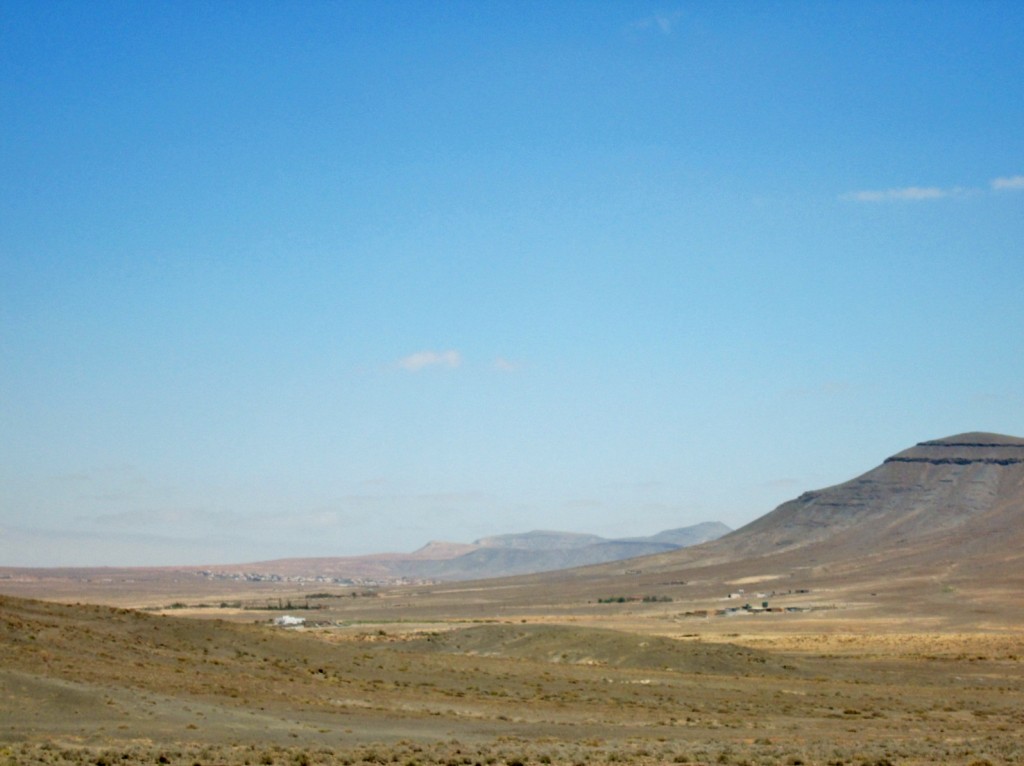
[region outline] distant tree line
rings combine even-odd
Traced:
[[[599,604],[612,603],[643,602],[644,603],[665,603],[673,601],[672,597],[663,595],[646,595],[642,596],[617,596],[597,599]]]

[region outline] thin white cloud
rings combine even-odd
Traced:
[[[497,357],[494,361],[492,365],[495,370],[503,372],[513,372],[519,369],[519,364],[503,357]]]
[[[438,366],[453,368],[459,367],[462,362],[461,354],[455,350],[449,350],[441,352],[427,350],[414,353],[398,360],[397,366],[410,372],[417,372],[427,367]]]
[[[675,27],[685,14],[681,11],[668,14],[660,13],[637,20],[630,25],[632,29],[640,31],[657,31],[664,35],[670,35]]]
[[[840,196],[841,200],[862,203],[910,202],[928,201],[977,195],[986,192],[983,188],[910,186],[906,187],[875,190],[862,190],[845,193]],[[989,189],[993,192],[1024,190],[1024,175],[993,178],[989,183]]]
[[[909,201],[923,201],[940,199],[964,195],[965,191],[959,187],[948,188],[911,186],[913,187],[896,188],[883,190],[867,190],[852,192],[842,195],[842,199],[849,201],[869,203]]]
[[[1014,176],[995,178],[990,183],[991,188],[996,191],[1017,190],[1024,190],[1024,175],[1018,175]]]

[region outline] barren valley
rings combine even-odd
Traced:
[[[0,606],[0,763],[363,764],[524,766],[528,764],[717,763],[754,764],[1015,764],[1024,761],[1024,568],[1021,561],[1023,441],[990,434],[967,434],[913,448],[849,483],[803,496],[720,540],[639,559],[503,579],[381,588],[218,579],[185,570],[3,570]]]

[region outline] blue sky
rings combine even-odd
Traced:
[[[627,537],[716,519],[737,528],[803,491],[845,481],[917,441],[978,429],[1024,436],[1024,7],[1015,2],[372,3],[0,2],[0,565],[196,564],[414,549],[430,539],[458,540],[542,528]]]

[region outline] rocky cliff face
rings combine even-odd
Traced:
[[[971,433],[940,440],[922,442],[910,449],[886,459],[884,463],[926,463],[932,465],[964,465],[979,464],[1000,465],[1004,466],[1024,463],[1024,439],[985,433]]]

